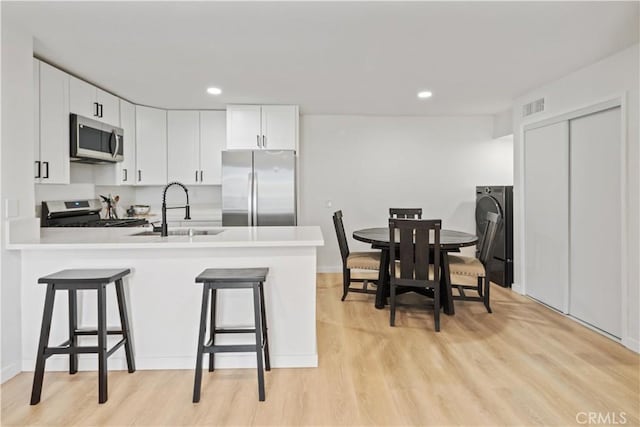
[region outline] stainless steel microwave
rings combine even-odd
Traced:
[[[111,163],[123,161],[124,143],[124,138],[123,129],[74,114],[70,114],[70,156],[72,161],[88,163]]]

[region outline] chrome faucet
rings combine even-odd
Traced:
[[[171,182],[166,185],[163,191],[162,206],[162,222],[160,232],[161,230],[161,236],[168,236],[168,227],[167,223],[166,214],[167,209],[178,209],[184,207],[185,211],[185,220],[190,220],[190,211],[188,190],[186,186],[179,182]],[[186,197],[186,205],[167,208],[166,203],[166,195],[167,191],[170,187],[175,185],[180,186],[185,191]]]

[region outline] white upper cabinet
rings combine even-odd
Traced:
[[[263,149],[286,150],[298,150],[298,107],[290,105],[227,105],[227,149]]]
[[[115,126],[120,126],[119,104],[118,98],[86,82],[72,76],[70,76],[69,92],[70,104],[70,112]]]
[[[167,184],[167,114],[166,110],[140,106],[135,106],[136,135],[136,181],[138,185],[163,185]]]
[[[69,131],[70,127],[69,120],[69,75],[43,62],[39,62],[39,146],[36,151],[36,182],[56,184],[68,184],[70,180],[70,140]]]
[[[225,120],[226,115],[224,111],[168,111],[168,181],[176,180],[188,185],[219,185],[221,181],[221,152],[224,148],[226,134],[225,129]]]
[[[298,132],[298,106],[264,105],[261,112],[262,132],[262,148],[274,150],[297,150]]]
[[[96,97],[96,88],[88,83],[74,77],[70,77],[69,90],[70,112],[79,115],[97,120],[99,116],[99,109]]]
[[[96,98],[99,105],[100,113],[100,117],[98,120],[111,125],[122,127],[120,119],[120,107],[119,98],[103,90],[96,88]]]
[[[199,183],[206,185],[221,185],[221,154],[225,147],[226,133],[226,115],[225,111],[200,111],[200,168],[201,172]]]
[[[200,172],[199,158],[200,156],[200,146],[199,111],[168,111],[168,123],[167,127],[168,133],[168,181],[178,181],[184,184],[192,185],[199,182]]]
[[[124,149],[123,151],[124,161],[117,163],[117,183],[124,185],[132,185],[136,183],[137,176],[136,167],[136,133],[135,110],[135,106],[127,101],[119,100],[120,124],[123,130],[123,139]]]
[[[123,146],[123,161],[112,164],[98,165],[94,166],[94,174],[95,184],[100,185],[135,185],[137,180],[136,157],[136,134],[135,111],[135,105],[120,99],[119,104],[120,115],[119,119],[123,132],[122,142]]]
[[[261,106],[257,105],[229,105],[227,108],[227,114],[226,118],[227,122],[227,149],[257,149],[261,147]]]
[[[40,104],[40,61],[34,58],[33,59],[33,77],[34,99],[34,127],[33,125],[34,133],[34,178],[36,183],[40,182],[41,178],[40,146]]]

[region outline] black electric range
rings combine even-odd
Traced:
[[[102,206],[99,200],[96,199],[92,200],[49,201],[42,201],[41,223],[41,227],[130,227],[143,226],[148,224],[147,219],[135,218],[100,218],[100,213]]]

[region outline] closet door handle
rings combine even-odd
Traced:
[[[39,161],[35,161],[36,167],[36,173],[35,178],[41,178],[41,162]]]
[[[198,172],[196,169],[195,174],[195,181],[198,182]]]
[[[102,118],[103,116],[103,104],[99,104],[99,117]]]
[[[128,173],[126,168],[123,168],[123,177],[122,181],[125,182],[128,180]]]
[[[264,134],[262,137],[262,147],[265,148],[266,148],[266,138]]]
[[[203,172],[204,171],[200,170],[200,181],[202,184],[203,180]]]
[[[49,177],[49,162],[47,161],[43,162],[42,162],[45,167],[45,176],[44,176],[41,178],[48,179]]]
[[[95,107],[94,117],[99,117],[99,104],[96,102],[93,103]]]
[[[260,135],[256,135],[257,139],[257,145],[259,149],[261,147],[260,142]]]
[[[141,170],[138,170],[138,182],[141,182],[142,180],[142,175]]]

